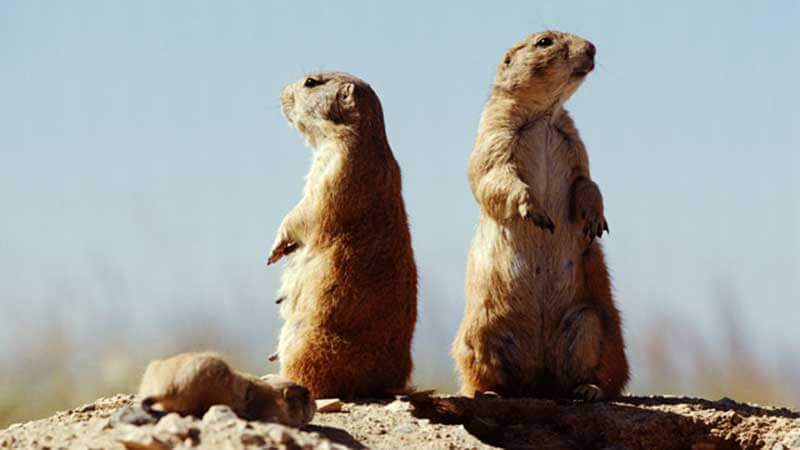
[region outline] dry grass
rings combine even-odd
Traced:
[[[187,317],[180,315],[162,319],[169,324],[170,334],[154,338],[148,330],[130,330],[121,325],[78,335],[70,329],[65,308],[32,328],[30,324],[20,325],[12,359],[0,363],[0,430],[11,423],[47,416],[54,412],[89,402],[100,396],[120,392],[132,392],[148,359],[183,351],[210,349],[224,352],[237,367],[257,373],[277,370],[264,360],[274,342],[273,324],[247,323],[243,317],[237,322],[216,316]],[[630,350],[634,373],[633,393],[668,393],[699,396],[714,399],[725,396],[755,403],[800,407],[800,387],[794,380],[800,379],[800,367],[790,364],[792,353],[788,347],[772,349],[772,360],[759,352],[745,328],[735,302],[719,299],[719,321],[710,323],[690,322],[663,314],[649,324],[637,324],[633,328],[642,333],[629,333]],[[445,336],[443,324],[435,323],[418,333],[415,356],[416,362],[415,382],[418,388],[437,388],[446,392],[456,391],[457,383],[447,351],[451,336]],[[269,342],[261,343],[251,338],[259,330],[267,334]],[[718,334],[708,334],[706,330],[719,330]],[[430,314],[439,317],[450,317],[443,314]]]
[[[655,392],[699,396],[711,399],[726,397],[760,404],[800,408],[800,385],[796,382],[800,377],[800,369],[787,342],[784,347],[772,348],[769,352],[759,351],[755,338],[747,332],[742,316],[733,302],[717,301],[718,319],[695,323],[662,314],[646,328],[652,331],[643,335],[642,344],[633,347],[640,365],[634,369],[641,372],[636,388],[640,392]],[[717,330],[718,334],[709,338],[701,327]]]

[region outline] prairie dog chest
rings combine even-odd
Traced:
[[[515,156],[520,163],[522,180],[531,187],[533,195],[537,197],[545,208],[561,209],[567,198],[571,183],[570,176],[575,161],[573,145],[560,130],[545,120],[540,120],[525,128],[520,135]]]
[[[341,169],[342,161],[341,162],[342,155],[337,150],[335,145],[330,144],[322,145],[314,150],[311,167],[306,177],[306,181],[304,189],[304,197],[315,200],[324,197],[325,192],[330,189],[334,188],[335,181]]]

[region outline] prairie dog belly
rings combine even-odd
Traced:
[[[315,252],[313,248],[306,246],[301,246],[294,254],[290,255],[281,277],[281,285],[278,291],[278,297],[282,298],[280,309],[281,316],[284,320],[288,320],[294,315],[302,312],[308,308],[308,301],[303,294],[304,280],[308,278],[309,274],[308,270],[320,265],[318,252]]]
[[[283,299],[280,306],[280,313],[284,323],[281,329],[278,344],[278,353],[281,360],[287,358],[289,350],[302,348],[298,344],[307,334],[307,330],[313,326],[314,312],[317,308],[316,304],[318,299],[312,289],[314,284],[308,282],[309,278],[314,279],[325,270],[324,254],[320,253],[319,250],[311,247],[303,246],[289,257],[281,278],[281,285],[277,294]]]
[[[577,270],[581,253],[581,239],[574,229],[556,230],[554,234],[535,227],[531,224],[515,220],[507,226],[502,225],[487,217],[482,217],[478,225],[469,255],[468,278],[474,281],[483,280],[474,287],[486,291],[476,297],[502,295],[532,306],[537,305],[567,306],[573,299],[578,286]],[[576,239],[566,239],[562,234],[576,235]]]

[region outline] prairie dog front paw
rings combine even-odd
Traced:
[[[288,255],[297,249],[298,243],[292,239],[290,237],[283,227],[282,227],[271,250],[270,255],[267,261],[267,265],[273,264],[279,260],[284,256]]]
[[[531,221],[537,226],[543,229],[547,229],[553,234],[555,227],[554,223],[545,210],[536,204],[529,193],[526,191],[519,195],[518,212],[523,219]]]
[[[597,184],[587,178],[580,178],[575,184],[572,200],[573,214],[577,220],[583,221],[583,234],[590,239],[598,238],[602,237],[603,232],[609,232],[608,222],[604,216],[604,209],[602,196]]]

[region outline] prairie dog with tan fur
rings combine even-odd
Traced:
[[[452,350],[462,377],[462,392],[469,395],[488,390],[510,396],[580,397],[591,400],[618,397],[628,380],[628,366],[624,350],[620,316],[612,298],[611,285],[602,249],[596,239],[608,230],[600,190],[590,177],[588,155],[572,119],[562,106],[594,68],[595,48],[590,42],[568,33],[548,31],[528,36],[508,50],[498,68],[491,95],[481,117],[476,143],[468,162],[470,188],[480,208],[479,219],[467,262],[465,314]]]
[[[313,418],[316,406],[307,389],[287,379],[272,375],[261,378],[234,370],[216,353],[182,353],[167,359],[154,361],[149,364],[142,378],[138,394],[146,407],[159,406],[165,411],[187,415],[202,416],[209,407],[219,404],[229,406],[237,416],[251,420],[274,421],[293,427],[303,427]]]
[[[411,343],[417,315],[417,276],[406,213],[402,197],[400,170],[386,138],[382,108],[378,97],[367,83],[349,74],[338,72],[320,72],[310,74],[287,86],[281,94],[282,109],[290,124],[300,132],[314,152],[301,202],[283,219],[267,264],[288,257],[279,292],[281,314],[285,322],[280,335],[278,351],[282,374],[309,388],[315,397],[364,397],[404,391],[412,369]]]

